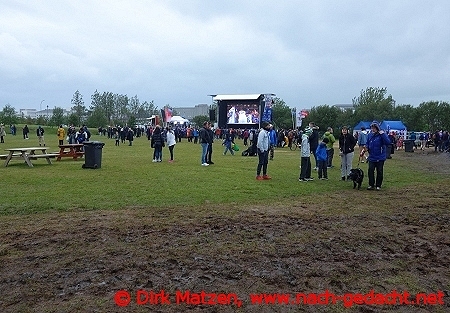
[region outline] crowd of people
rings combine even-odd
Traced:
[[[340,162],[340,176],[343,181],[349,180],[350,173],[355,155],[355,148],[358,147],[358,164],[368,162],[368,189],[380,190],[383,180],[383,170],[385,160],[390,158],[395,149],[403,149],[406,137],[413,142],[414,148],[424,150],[433,145],[436,152],[449,152],[450,147],[449,132],[441,130],[428,133],[405,133],[391,131],[387,133],[381,130],[378,123],[373,122],[367,131],[364,127],[352,134],[346,126],[341,128],[339,136],[335,137],[332,127],[328,127],[323,134],[319,134],[319,127],[312,122],[302,130],[298,129],[283,129],[275,130],[272,124],[262,121],[260,129],[213,129],[210,121],[205,121],[201,127],[193,127],[182,125],[170,125],[164,128],[158,125],[154,126],[120,126],[98,127],[98,134],[115,140],[116,147],[126,142],[131,146],[135,137],[146,136],[154,150],[152,162],[162,162],[163,147],[168,146],[170,158],[167,162],[174,163],[174,150],[176,143],[181,142],[184,137],[185,141],[201,145],[201,166],[207,166],[214,164],[212,157],[214,140],[221,140],[223,147],[223,155],[230,154],[235,155],[235,139],[243,139],[243,145],[247,148],[241,155],[258,156],[256,175],[256,180],[268,180],[272,178],[268,175],[268,161],[274,159],[275,147],[291,147],[296,143],[300,148],[300,160],[301,168],[298,181],[304,182],[313,181],[312,171],[317,171],[318,180],[328,180],[328,171],[333,168],[334,144],[338,142]],[[66,141],[70,144],[79,144],[90,140],[91,134],[85,124],[79,128],[71,125],[66,129],[60,124],[56,133],[60,146]],[[45,131],[43,127],[38,126],[36,133],[40,147],[46,145],[44,137]],[[29,139],[30,130],[26,124],[22,129],[23,139]],[[6,133],[4,125],[0,123],[0,137],[3,144]],[[10,125],[11,135],[16,135],[16,125]]]

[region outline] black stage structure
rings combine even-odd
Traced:
[[[267,105],[272,103],[272,98],[276,94],[244,94],[240,95],[215,95],[212,100],[217,103],[218,113],[218,128],[233,128],[246,129],[259,128],[262,121],[264,121],[264,113]]]

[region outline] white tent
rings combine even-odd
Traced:
[[[175,124],[180,124],[189,123],[189,120],[186,119],[180,116],[172,116],[170,120],[170,121],[167,122]]]

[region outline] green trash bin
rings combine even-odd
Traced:
[[[102,149],[105,144],[103,142],[95,141],[88,141],[83,143],[85,163],[82,166],[82,168],[92,168],[94,169],[101,168],[102,154]]]

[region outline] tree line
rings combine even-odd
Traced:
[[[400,120],[405,124],[408,130],[423,131],[450,130],[450,103],[442,101],[433,101],[423,102],[417,107],[407,104],[397,105],[391,94],[387,94],[387,88],[369,87],[360,91],[360,95],[352,99],[352,108],[344,109],[331,105],[324,104],[310,109],[307,116],[303,121],[303,126],[313,121],[323,130],[330,126],[336,129],[346,126],[353,127],[360,121],[367,121]],[[90,127],[96,127],[110,125],[133,125],[141,122],[151,115],[156,115],[160,113],[153,101],[145,101],[141,103],[138,96],[130,97],[126,95],[109,92],[100,93],[96,90],[92,96],[90,106],[86,107],[82,94],[78,90],[74,93],[71,103],[72,107],[68,115],[64,114],[64,108],[54,107],[52,116],[48,119],[42,116],[36,119],[19,116],[13,107],[7,104],[0,113],[0,121],[6,125],[22,123],[55,126],[62,124],[83,125]],[[290,108],[281,98],[274,98],[273,111],[273,122],[277,128],[289,129],[293,127],[294,118]],[[207,115],[198,117],[199,122],[208,119]]]
[[[307,117],[302,120],[303,126],[312,121],[324,131],[328,126],[339,130],[343,125],[352,128],[361,121],[377,121],[381,123],[384,120],[399,120],[403,122],[408,130],[423,131],[450,130],[450,103],[442,101],[431,101],[423,102],[417,107],[408,104],[396,105],[395,101],[392,96],[387,94],[387,88],[369,87],[364,90],[361,90],[360,95],[352,99],[352,108],[342,109],[339,107],[327,105],[327,104],[314,107],[309,110]],[[273,119],[277,127],[287,129],[292,128],[293,122],[291,110],[282,99],[276,98],[273,107]]]
[[[158,114],[158,110],[153,101],[145,101],[141,103],[137,95],[133,97],[129,97],[126,95],[109,92],[105,92],[101,93],[96,90],[91,97],[91,103],[89,107],[86,106],[81,93],[77,90],[74,94],[71,103],[71,108],[69,114],[65,114],[64,108],[58,107],[54,107],[50,117],[41,116],[35,119],[25,116],[20,116],[11,105],[7,104],[0,113],[0,121],[6,125],[22,123],[25,124],[35,124],[53,126],[57,126],[63,124],[79,126],[86,125],[89,127],[95,127],[111,125],[132,125],[145,120],[145,118]]]

